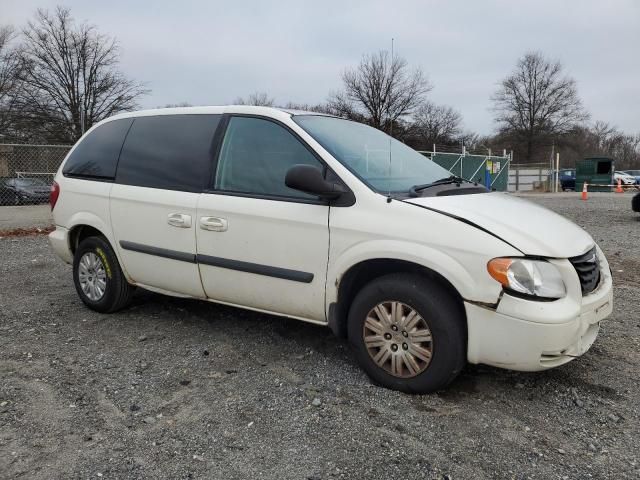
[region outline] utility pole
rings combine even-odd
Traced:
[[[560,155],[558,151],[556,154],[556,170],[554,186],[554,191],[557,193],[559,190],[559,173]]]
[[[554,182],[555,185],[555,181],[556,173],[554,173],[554,169],[555,147],[555,141],[553,141],[552,144],[552,150],[550,160],[550,178],[549,180]],[[555,188],[551,185],[549,185],[549,191],[553,192]]]
[[[391,71],[393,71],[394,53],[394,39],[392,36],[391,43]],[[389,118],[390,120],[389,132],[389,136],[392,137],[393,135],[393,119]],[[387,110],[387,116],[388,114],[388,108]]]

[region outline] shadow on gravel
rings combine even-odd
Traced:
[[[348,342],[338,338],[327,328],[295,320],[198,300],[169,297],[140,289],[136,294],[132,305],[120,315],[150,322],[164,331],[182,328],[176,320],[192,325],[202,325],[203,335],[215,338],[225,336],[228,343],[239,345],[246,349],[257,350],[266,343],[283,350],[312,350],[325,357],[358,369],[355,359],[351,354]],[[609,386],[592,383],[588,379],[588,369],[580,362],[572,362],[559,368],[541,372],[515,372],[483,365],[467,365],[456,380],[444,390],[437,393],[438,397],[450,403],[473,403],[515,392],[519,396],[531,400],[543,398],[552,389],[564,389],[577,388],[605,398],[616,399],[622,397],[617,391]],[[428,411],[431,407],[419,401],[411,403],[418,411]]]
[[[618,400],[624,397],[617,390],[609,386],[594,383],[583,377],[584,369],[578,364],[572,361],[568,364],[551,370],[539,372],[518,372],[505,370],[482,365],[467,365],[458,378],[445,390],[438,392],[438,397],[451,402],[458,402],[473,397],[481,398],[498,397],[510,391],[515,391],[531,400],[544,397],[546,389],[578,389],[611,400]]]
[[[242,342],[245,347],[251,348],[263,344],[267,338],[280,344],[285,348],[287,344],[301,348],[311,348],[321,354],[341,356],[346,361],[355,366],[355,360],[349,355],[344,354],[346,342],[336,337],[329,328],[301,321],[200,300],[177,298],[138,289],[131,306],[121,313],[148,318],[153,317],[154,321],[171,322],[177,319],[191,323],[206,322],[207,330],[211,335],[226,334],[231,335],[230,341],[234,342],[234,338]]]

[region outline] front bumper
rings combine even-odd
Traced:
[[[567,285],[572,285],[565,298],[550,302],[531,301],[504,294],[496,309],[465,302],[468,327],[468,362],[480,363],[508,369],[526,371],[538,371],[559,366],[585,353],[595,341],[600,327],[600,322],[612,313],[613,307],[612,280],[608,264],[602,253],[598,248],[601,268],[601,278],[599,286],[590,295],[582,296],[577,275],[568,261],[553,261],[561,269]]]
[[[73,261],[73,255],[70,247],[69,238],[69,230],[57,225],[55,230],[51,232],[48,236],[50,244],[55,253],[64,261],[70,265]]]

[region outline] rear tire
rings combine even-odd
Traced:
[[[82,240],[75,252],[73,266],[73,275],[76,291],[85,305],[94,310],[103,313],[111,313],[121,309],[129,304],[136,288],[129,284],[125,278],[113,249],[104,237],[93,236]]]
[[[418,274],[391,274],[376,279],[365,286],[356,296],[350,308],[348,320],[349,339],[353,346],[360,365],[374,382],[384,387],[408,393],[430,393],[444,388],[459,374],[466,362],[466,335],[464,309],[458,300],[438,282]]]

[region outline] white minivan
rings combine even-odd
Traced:
[[[151,110],[114,116],[92,127],[72,149],[58,171],[50,196],[56,228],[49,236],[54,251],[72,266],[77,294],[88,307],[100,312],[113,312],[126,306],[136,286],[173,296],[198,298],[329,326],[337,335],[348,336],[360,365],[377,384],[407,392],[432,392],[450,383],[467,362],[530,372],[559,366],[588,351],[597,336],[600,322],[612,312],[612,279],[607,260],[592,238],[580,227],[542,207],[452,176],[447,170],[380,131],[352,121],[321,114],[263,107],[227,106]]]

